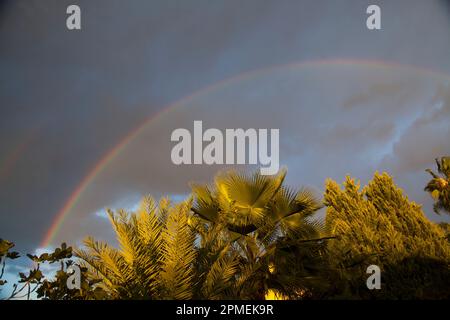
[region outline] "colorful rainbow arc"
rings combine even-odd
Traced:
[[[41,247],[46,247],[50,245],[67,217],[91,182],[114,160],[116,156],[120,154],[132,140],[138,136],[148,125],[162,115],[200,95],[206,93],[226,84],[239,80],[257,75],[268,73],[276,69],[287,68],[291,68],[338,65],[348,65],[352,66],[357,65],[382,68],[398,68],[407,69],[438,76],[449,79],[448,75],[441,72],[419,67],[376,60],[333,59],[331,60],[317,60],[276,65],[254,70],[244,72],[205,87],[187,96],[164,108],[154,115],[149,117],[129,133],[117,144],[110,150],[103,155],[102,157],[80,182],[57,214],[45,236],[41,243]]]

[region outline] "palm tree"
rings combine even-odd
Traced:
[[[319,277],[325,256],[325,231],[322,224],[312,218],[322,205],[308,189],[294,190],[283,185],[287,170],[281,170],[280,174],[273,176],[262,176],[257,172],[251,176],[231,171],[222,173],[216,176],[214,185],[192,185],[195,203],[191,210],[200,218],[213,226],[221,226],[229,231],[232,242],[232,249],[239,257],[239,271],[236,280],[239,289],[234,292],[239,298],[262,299],[267,294],[278,294],[288,298],[297,298],[309,294],[312,287],[317,287],[317,282],[323,283]]]
[[[439,174],[435,174],[430,168],[425,170],[433,177],[428,183],[424,190],[430,193],[433,198],[435,202],[433,207],[435,212],[439,214],[442,211],[446,212],[450,215],[450,157],[443,157],[440,159],[435,159],[437,165],[438,173]]]
[[[109,210],[109,217],[120,245],[119,249],[89,237],[84,241],[85,249],[79,249],[74,252],[81,260],[82,266],[88,269],[87,276],[98,281],[97,285],[107,292],[111,299],[207,299],[222,298],[230,283],[230,279],[236,271],[237,260],[234,256],[229,254],[223,241],[210,241],[196,237],[193,227],[195,220],[190,211],[192,204],[191,199],[173,207],[167,199],[162,199],[158,206],[152,198],[146,196],[143,200],[137,213],[130,214],[121,209],[117,215]],[[201,242],[200,246],[196,245],[197,239]]]
[[[230,172],[216,176],[214,187],[202,186],[193,186],[195,202],[191,199],[174,206],[165,198],[157,204],[151,197],[144,198],[138,211],[130,214],[121,209],[118,213],[107,211],[120,246],[117,248],[89,237],[84,242],[85,248],[75,250],[90,280],[108,294],[109,299],[261,299],[267,295],[288,298],[305,297],[322,284],[321,269],[326,259],[324,230],[321,224],[312,217],[321,206],[318,200],[306,189],[295,191],[282,185],[287,172],[283,171],[279,175],[271,177],[255,174],[251,176]]]

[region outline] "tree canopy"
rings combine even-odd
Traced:
[[[410,201],[400,188],[395,185],[393,179],[386,173],[376,173],[368,185],[361,189],[359,184],[354,179],[347,177],[342,187],[334,181],[327,180],[324,201],[327,207],[326,224],[337,237],[337,241],[329,242],[330,260],[339,269],[343,287],[339,288],[344,296],[358,298],[376,297],[381,298],[441,298],[450,296],[450,276],[449,272],[450,254],[450,247],[443,229],[426,218],[420,205]],[[381,267],[382,290],[368,290],[363,279],[367,278],[366,269],[371,263]]]
[[[231,171],[219,173],[212,184],[192,184],[192,194],[185,200],[174,204],[167,197],[157,201],[149,196],[143,198],[138,209],[132,212],[124,210],[108,211],[109,219],[116,236],[119,247],[87,237],[82,247],[73,249],[64,243],[53,252],[27,256],[35,266],[27,273],[20,273],[9,299],[28,298],[33,294],[38,298],[55,300],[76,299],[362,299],[450,299],[450,228],[448,223],[434,223],[426,217],[420,205],[410,200],[387,173],[376,173],[366,186],[362,187],[355,179],[347,176],[342,185],[332,180],[326,180],[323,202],[307,188],[293,189],[285,184],[286,171],[282,169],[278,175],[264,176],[259,173],[247,174]],[[6,263],[20,257],[12,242],[0,239],[0,287],[7,283],[3,278]],[[439,179],[445,179],[430,171],[434,178],[425,188],[441,203],[437,207],[445,209],[446,191]],[[381,273],[381,289],[370,289],[366,284],[368,266],[377,265]],[[72,276],[68,269],[78,265],[81,277],[80,288],[68,287],[67,282]],[[60,265],[53,277],[44,274],[40,267],[43,263]],[[438,172],[448,180],[447,159],[438,162]],[[319,218],[317,213],[324,205],[326,210],[325,218]]]

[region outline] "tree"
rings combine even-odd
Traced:
[[[29,300],[31,298],[31,294],[36,291],[39,287],[44,276],[43,275],[40,269],[40,263],[36,261],[37,263],[33,269],[29,271],[28,275],[22,272],[18,273],[20,278],[17,283],[13,283],[13,289],[10,295],[5,298],[6,300],[19,299],[25,298]],[[11,250],[15,245],[14,243],[4,239],[0,239],[0,260],[1,264],[0,279],[0,285],[2,286],[8,282],[2,279],[5,269],[7,259],[13,260],[20,257],[19,253]],[[32,256],[28,254],[28,256],[31,260]]]
[[[376,173],[368,185],[361,190],[359,184],[347,176],[342,189],[335,181],[327,180],[324,200],[327,207],[326,224],[338,238],[334,241],[329,242],[330,261],[339,270],[340,276],[333,295],[341,297],[358,298],[409,299],[450,298],[450,274],[449,270],[450,256],[450,247],[445,234],[439,226],[426,218],[420,205],[410,201],[394,183],[393,179],[386,173],[380,174]],[[382,285],[381,290],[370,290],[366,287],[367,267],[373,264],[380,266]]]
[[[96,284],[102,280],[98,279],[90,279],[87,275],[87,268],[81,267],[72,259],[73,249],[72,247],[68,247],[65,243],[62,243],[60,248],[56,248],[52,253],[44,253],[39,256],[27,254],[28,256],[37,266],[38,271],[40,264],[45,263],[53,264],[58,262],[60,266],[53,277],[42,275],[42,278],[37,287],[37,298],[41,298],[44,300],[101,300],[107,298],[107,294],[101,287],[97,287]],[[80,288],[69,288],[67,283],[70,281],[71,273],[68,268],[80,268]]]
[[[75,262],[71,260],[72,254],[72,247],[69,247],[63,242],[60,247],[49,253],[43,253],[39,256],[30,254],[25,255],[33,262],[33,268],[26,274],[19,271],[19,278],[18,282],[13,284],[12,292],[4,298],[8,300],[28,298],[28,300],[32,298],[32,294],[36,293],[36,297],[48,300],[69,300],[102,299],[102,293],[100,290],[93,287],[94,283],[86,280],[81,282],[81,288],[68,289],[67,280],[70,276],[67,272],[67,268],[71,266],[75,266]],[[0,275],[0,285],[4,285],[7,280],[1,280],[5,269],[6,259],[16,259],[20,257],[19,253],[11,250],[15,244],[6,240],[0,239],[0,260],[2,265]],[[43,263],[49,264],[60,263],[60,269],[56,271],[56,275],[53,277],[44,274],[40,268]],[[82,274],[87,270],[82,269]]]
[[[138,212],[130,214],[121,209],[117,215],[109,210],[109,217],[120,245],[118,249],[89,237],[83,242],[86,248],[76,250],[77,256],[82,259],[82,266],[86,267],[88,277],[102,280],[96,285],[107,292],[110,299],[213,299],[223,297],[225,291],[233,285],[230,280],[235,274],[237,262],[236,257],[229,253],[227,243],[218,229],[208,230],[196,236],[194,227],[198,230],[200,226],[190,211],[192,202],[190,199],[173,207],[168,199],[162,199],[157,205],[151,197],[145,197]]]
[[[282,170],[277,176],[263,176],[257,172],[252,175],[241,174],[233,171],[223,172],[215,177],[214,185],[193,185],[194,205],[191,210],[206,223],[212,227],[223,227],[231,233],[232,247],[239,257],[239,274],[242,278],[236,280],[242,288],[237,297],[241,299],[263,299],[268,293],[286,298],[300,298],[312,295],[313,289],[326,285],[322,277],[325,259],[326,239],[323,225],[312,217],[322,205],[308,189],[294,190],[283,185],[287,171]]]
[[[443,211],[450,214],[450,157],[443,157],[440,159],[435,159],[438,171],[438,174],[436,174],[430,169],[425,169],[433,177],[428,183],[424,190],[430,193],[435,201],[434,207],[434,211],[438,214]]]
[[[2,279],[4,275],[6,264],[7,259],[13,260],[18,258],[20,257],[19,253],[15,251],[11,251],[11,250],[15,245],[11,242],[7,240],[3,239],[0,238],[0,286],[6,285],[7,281]]]

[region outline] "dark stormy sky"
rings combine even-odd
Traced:
[[[0,237],[15,241],[19,250],[32,251],[38,248],[55,217],[97,162],[145,119],[174,104],[172,110],[156,117],[89,185],[71,210],[52,244],[65,240],[75,243],[89,233],[109,240],[109,227],[101,212],[104,207],[133,207],[140,195],[149,193],[158,197],[163,194],[184,195],[189,191],[189,180],[208,181],[219,167],[176,167],[170,161],[170,131],[180,127],[192,129],[193,120],[203,120],[205,127],[228,128],[280,128],[280,162],[288,167],[288,182],[294,186],[307,185],[321,192],[326,176],[342,181],[347,173],[366,181],[377,170],[388,170],[412,199],[422,203],[428,216],[434,220],[445,219],[432,213],[431,202],[422,189],[428,178],[423,169],[433,166],[435,157],[450,153],[450,10],[446,1],[365,1],[209,0],[113,1],[23,1],[1,1],[0,17]],[[82,31],[66,30],[66,6],[78,3],[82,12]],[[368,4],[378,4],[382,11],[382,31],[369,31],[365,25]],[[202,88],[223,82],[207,91]],[[196,92],[190,99],[182,99]]]

